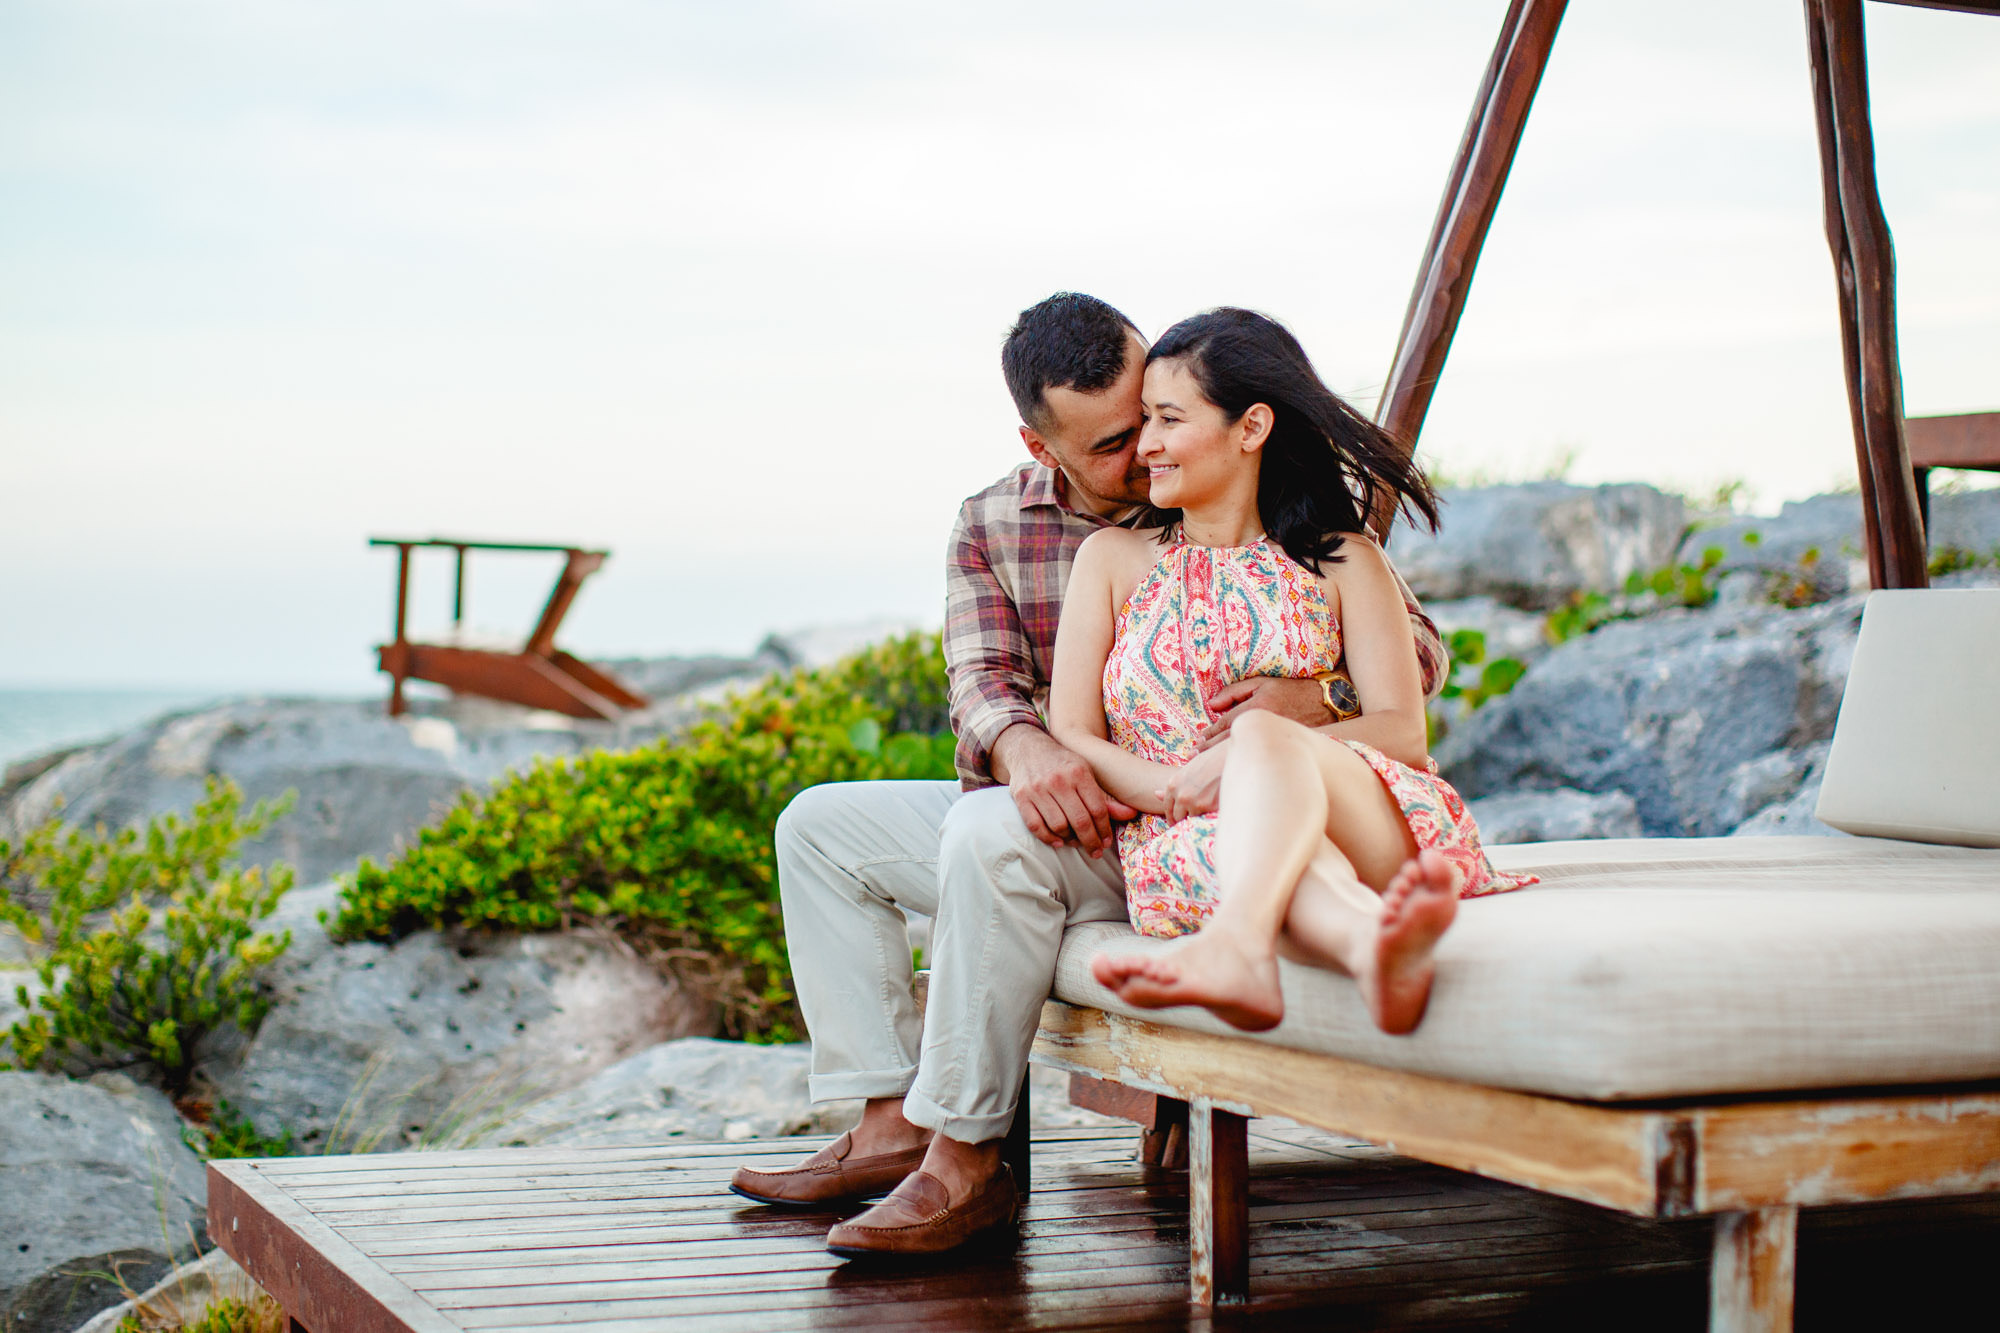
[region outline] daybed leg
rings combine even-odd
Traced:
[[[1002,1147],[1002,1159],[1012,1173],[1017,1190],[1025,1195],[1030,1188],[1031,1128],[1030,1080],[1024,1076],[1018,1093],[1017,1110]]]
[[[1214,1108],[1206,1098],[1195,1098],[1189,1106],[1190,1287],[1192,1304],[1206,1309],[1222,1301],[1242,1301],[1248,1299],[1248,1198],[1247,1117]]]
[[[1788,1333],[1793,1323],[1797,1209],[1790,1206],[1719,1215],[1716,1220],[1715,1243],[1711,1274],[1711,1333]]]
[[[1143,1165],[1176,1170],[1186,1169],[1188,1162],[1188,1106],[1186,1102],[1161,1096],[1156,1099],[1155,1118],[1153,1125],[1143,1129],[1137,1158]]]

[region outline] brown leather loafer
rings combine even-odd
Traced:
[[[805,1208],[829,1207],[850,1203],[893,1189],[921,1165],[927,1150],[924,1146],[898,1152],[855,1157],[851,1133],[840,1137],[797,1167],[778,1171],[762,1171],[745,1167],[735,1170],[730,1185],[732,1192],[760,1203]]]
[[[1003,1164],[1000,1171],[980,1190],[955,1208],[948,1205],[947,1189],[935,1177],[921,1171],[910,1176],[881,1203],[829,1229],[826,1248],[834,1254],[851,1259],[936,1255],[952,1251],[1012,1226],[1018,1214],[1018,1194],[1009,1169]]]

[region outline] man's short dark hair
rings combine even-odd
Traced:
[[[1044,429],[1047,422],[1046,390],[1065,386],[1091,394],[1109,388],[1128,367],[1128,340],[1138,329],[1125,315],[1099,299],[1079,293],[1060,292],[1022,311],[1002,346],[1002,367],[1007,386],[1023,422],[1034,429]]]

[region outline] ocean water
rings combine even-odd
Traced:
[[[69,746],[108,739],[161,714],[195,707],[220,697],[218,692],[175,690],[37,690],[0,688],[0,770],[15,762]]]

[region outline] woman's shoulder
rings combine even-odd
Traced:
[[[1107,526],[1089,535],[1078,547],[1076,559],[1079,566],[1093,565],[1111,568],[1124,568],[1143,560],[1149,565],[1158,558],[1162,548],[1157,531],[1132,529],[1116,526]]]

